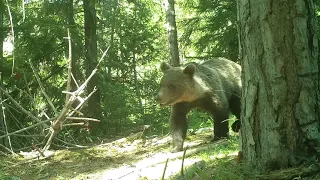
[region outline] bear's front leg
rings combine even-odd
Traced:
[[[221,109],[220,110],[216,110],[212,115],[213,115],[214,123],[214,137],[213,141],[218,140],[222,138],[227,138],[229,134],[228,121],[224,121],[228,119],[229,115],[228,111]]]
[[[183,150],[183,144],[186,136],[187,128],[187,118],[188,108],[181,104],[175,104],[177,105],[173,105],[172,108],[170,119],[170,123],[172,140],[172,144],[173,146],[171,152],[178,152]]]

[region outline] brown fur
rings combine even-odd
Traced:
[[[228,123],[222,121],[228,119],[230,110],[239,120],[240,116],[241,75],[241,67],[237,64],[229,60],[222,58],[215,58],[215,59],[207,61],[201,64],[195,63],[190,63],[183,67],[172,67],[166,63],[162,63],[160,68],[164,74],[161,80],[159,93],[157,95],[156,99],[161,106],[166,106],[171,105],[172,109],[170,119],[170,123],[173,140],[173,151],[181,151],[183,147],[183,142],[185,138],[187,129],[187,115],[192,109],[199,108],[208,112],[213,116],[214,122],[214,134],[216,139],[227,137],[229,132]],[[232,127],[234,130],[238,130],[241,121],[235,122]]]

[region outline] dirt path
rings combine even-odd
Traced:
[[[28,162],[24,159],[1,159],[2,162],[6,162],[4,166],[4,171],[7,175],[20,177],[22,179],[57,179],[61,180],[68,179],[72,179],[76,180],[81,179],[119,179],[123,180],[126,179],[130,180],[141,179],[161,179],[163,174],[166,160],[169,159],[165,175],[165,179],[172,178],[180,174],[182,161],[182,156],[183,152],[175,153],[169,153],[170,143],[170,137],[159,138],[159,137],[148,139],[138,139],[127,137],[108,143],[95,146],[90,148],[77,150],[61,150],[52,152],[52,157],[47,159]],[[185,141],[185,147],[188,146],[184,163],[184,168],[192,166],[203,166],[203,160],[198,157],[189,157],[200,151],[207,149],[213,149],[217,146],[228,142],[226,140],[215,143],[208,143],[212,136],[211,132],[188,136],[190,139]],[[25,153],[24,156],[27,157],[29,153]]]

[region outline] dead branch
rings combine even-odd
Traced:
[[[187,146],[184,151],[182,159],[181,171],[181,175],[183,178],[184,174],[184,161],[186,152],[188,148]]]
[[[31,113],[25,109],[13,98],[0,86],[0,91],[14,103],[19,109],[30,117],[34,120],[38,122],[42,122],[41,120],[36,117]],[[46,126],[48,127],[47,124]],[[1,135],[0,137],[1,139]]]
[[[45,157],[44,153],[40,151],[40,150],[36,145],[32,143],[32,147],[41,154],[42,157]]]
[[[42,121],[31,126],[29,126],[25,128],[18,130],[14,132],[9,133],[5,135],[0,136],[0,139],[11,135],[20,133],[27,130],[38,126],[43,124],[54,120],[55,119],[57,118],[55,117],[53,118],[52,118]]]
[[[1,144],[0,143],[0,147],[1,147],[7,151],[12,154],[16,154],[12,151],[13,150],[6,147]]]
[[[72,46],[70,32],[69,28],[67,28],[67,33],[68,35],[67,40],[68,38],[69,55],[68,60],[69,60],[68,65],[68,69],[67,86],[67,91],[71,91],[71,81],[73,76],[72,75]],[[66,103],[67,105],[67,101],[70,99],[70,95],[68,94],[66,94]],[[76,83],[76,81],[74,78],[74,82]]]
[[[86,124],[82,122],[83,123],[76,123],[64,124],[63,127],[72,126],[82,126],[86,125]]]
[[[33,65],[30,59],[29,61],[30,67],[31,67],[38,83],[41,91],[47,101],[51,107],[55,114],[57,114],[57,110],[55,106],[53,104],[49,97],[45,91],[45,90],[41,81],[40,82],[40,78]]]
[[[84,121],[89,121],[100,122],[100,120],[92,118],[77,117],[66,117],[67,120],[77,120],[81,121],[79,120]]]
[[[168,157],[165,163],[165,166],[163,172],[161,180],[164,180],[166,170],[169,159]]]
[[[96,87],[88,96],[88,97],[84,98],[84,101],[79,104],[73,111],[70,111],[71,107],[71,106],[76,99],[83,93],[88,83],[98,70],[98,68],[101,62],[106,55],[109,49],[108,47],[107,49],[103,54],[95,68],[96,69],[93,69],[90,75],[85,81],[76,91],[72,92],[70,92],[71,74],[71,69],[68,69],[68,80],[67,91],[64,92],[68,94],[66,97],[66,102],[62,110],[57,118],[53,123],[50,129],[49,135],[50,134],[46,144],[43,149],[43,151],[45,151],[49,149],[53,141],[53,140],[56,136],[61,130],[64,122],[65,122],[67,116],[72,116],[75,112],[75,110],[77,110],[82,107],[83,103],[96,91]],[[70,35],[68,30],[68,35],[69,45],[71,40]],[[69,68],[71,65],[71,61],[70,57],[69,58]],[[69,46],[69,48],[69,56],[71,57],[70,52],[71,50]]]

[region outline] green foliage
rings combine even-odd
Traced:
[[[236,21],[237,17],[236,10],[236,1],[216,0],[212,1],[206,0],[199,0],[197,1],[182,1],[180,4],[184,9],[184,15],[181,19],[180,26],[183,31],[180,39],[182,43],[182,48],[186,58],[196,56],[207,57],[220,56],[228,58],[235,61],[238,59],[238,49],[237,32]]]
[[[0,179],[3,180],[21,180],[21,178],[14,176],[8,176],[4,174],[1,170],[0,168]]]

